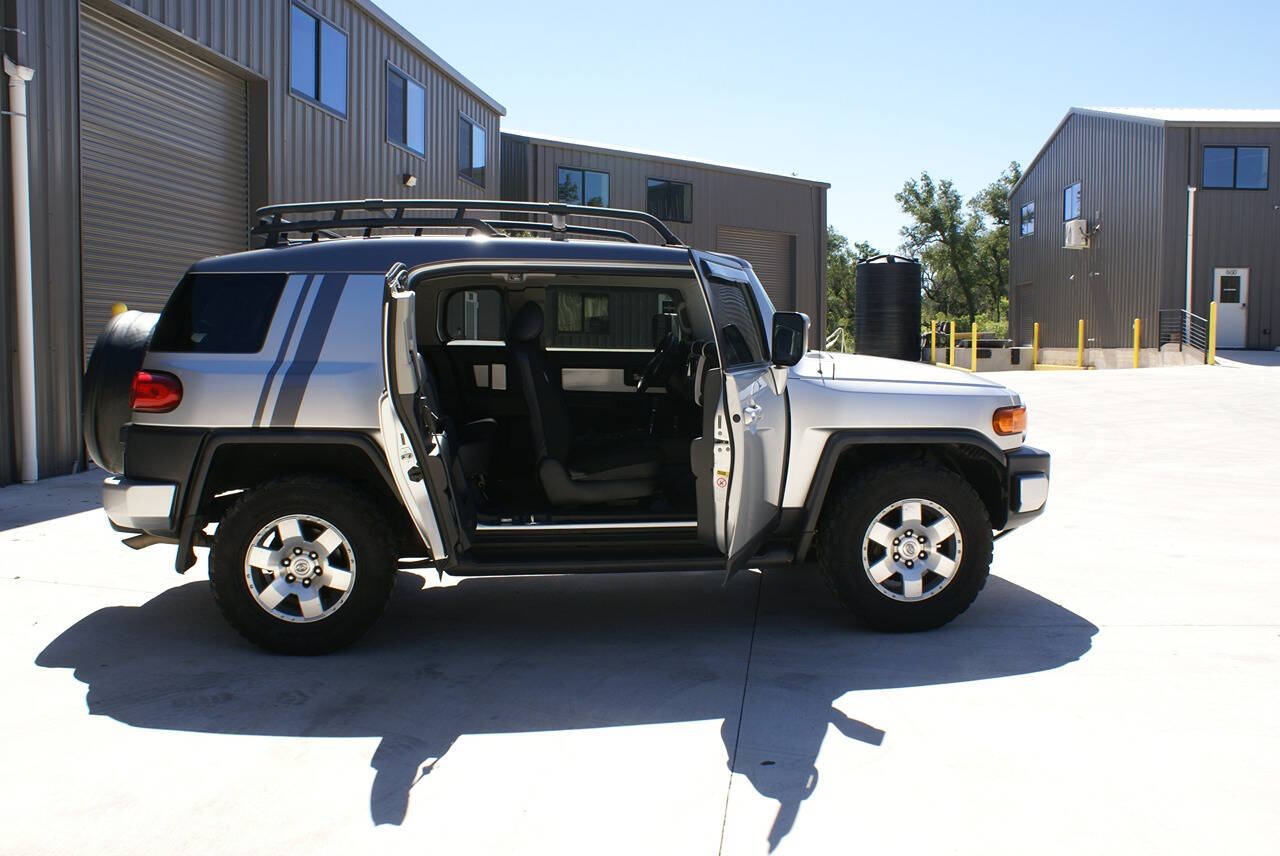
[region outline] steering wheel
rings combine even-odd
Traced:
[[[677,339],[673,332],[668,332],[659,343],[650,359],[641,373],[636,385],[636,392],[643,393],[660,379],[664,379],[671,371],[672,356],[676,351]]]

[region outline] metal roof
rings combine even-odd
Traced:
[[[429,62],[437,67],[501,116],[505,116],[507,112],[505,107],[494,99],[442,58],[406,28],[379,7],[371,0],[352,0],[355,4],[380,24],[419,53]]]
[[[514,137],[536,143],[570,147],[610,155],[680,164],[698,168],[710,169],[826,188],[831,188],[830,183],[789,175],[785,175],[722,162],[703,161],[676,155],[647,151],[621,148],[600,143],[514,130],[503,130],[501,135]]]
[[[1077,113],[1143,120],[1168,125],[1226,125],[1230,126],[1280,124],[1280,109],[1189,108],[1171,107],[1072,107],[1070,113]]]
[[[1137,122],[1165,127],[1216,126],[1237,127],[1280,126],[1280,109],[1185,108],[1133,107],[1071,107],[1024,170],[1022,177],[1009,191],[1010,198],[1016,193],[1073,115],[1096,116],[1124,121]]]
[[[325,273],[385,273],[398,261],[409,267],[440,261],[495,260],[524,261],[595,261],[603,264],[626,263],[691,265],[691,257],[687,248],[590,240],[566,241],[544,239],[443,236],[402,237],[334,238],[212,257],[196,262],[190,270],[212,273],[257,272]]]

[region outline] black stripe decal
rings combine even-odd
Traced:
[[[315,274],[306,276],[301,287],[299,294],[283,335],[281,343],[274,361],[268,372],[260,393],[252,423],[254,427],[261,427],[266,404],[270,389],[279,370],[282,365],[302,310],[315,276]]]
[[[294,427],[303,397],[330,329],[339,302],[348,278],[347,274],[323,275],[318,290],[300,337],[299,343],[289,367],[285,372],[270,421],[272,426]]]

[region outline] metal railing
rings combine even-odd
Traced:
[[[1158,345],[1161,349],[1166,345],[1177,344],[1179,352],[1188,347],[1199,350],[1207,359],[1210,341],[1210,323],[1208,319],[1182,309],[1164,309],[1159,311],[1159,328]]]

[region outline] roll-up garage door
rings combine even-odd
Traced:
[[[84,359],[117,301],[146,312],[160,309],[185,269],[198,258],[246,248],[249,223],[246,90],[244,82],[85,5],[81,7],[81,204]]]
[[[717,239],[717,249],[721,252],[743,258],[749,261],[777,310],[795,310],[795,236],[777,232],[729,227],[719,227]]]

